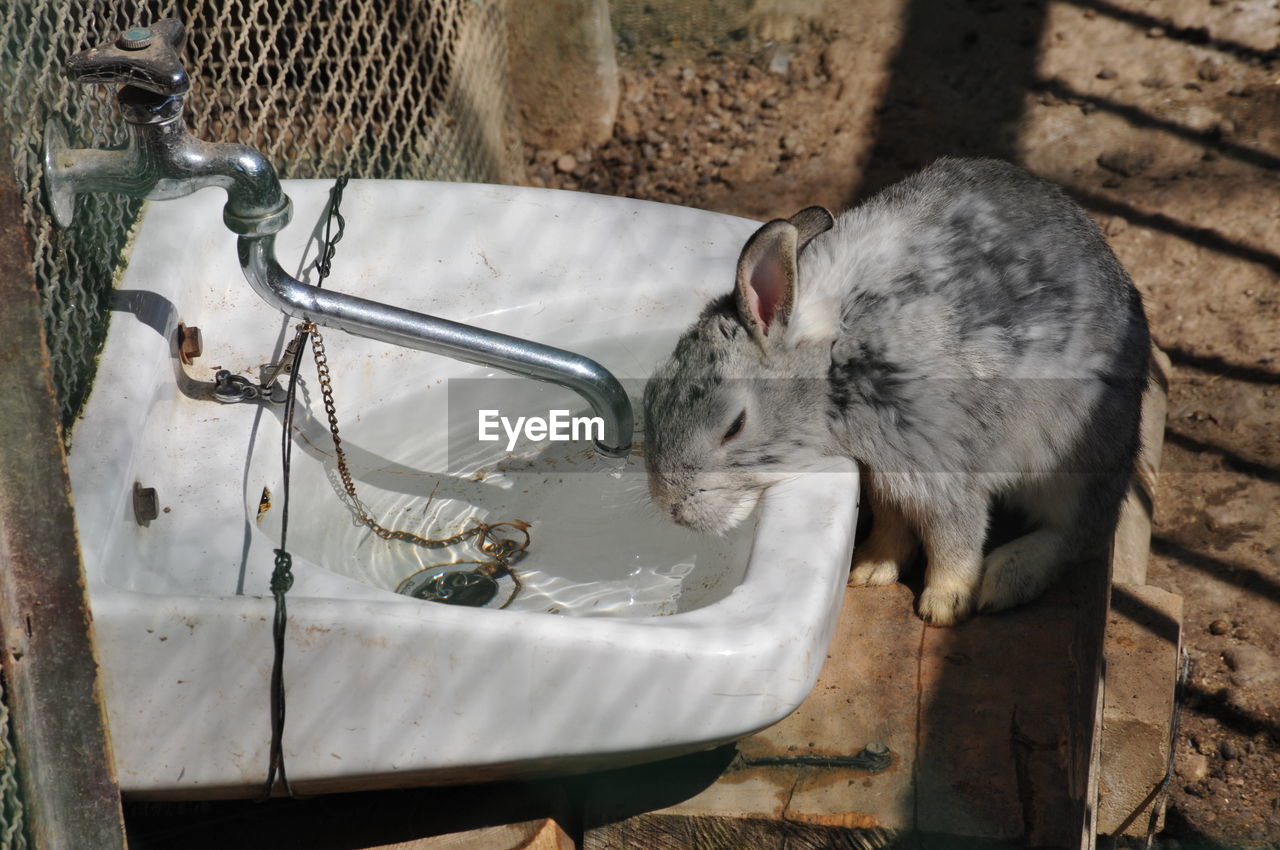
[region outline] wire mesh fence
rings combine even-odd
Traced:
[[[7,707],[4,700],[0,698],[0,848],[4,850],[26,850],[28,845],[24,829],[24,811],[18,791],[16,769],[16,756],[14,752]],[[0,687],[0,697],[3,697],[3,689]]]
[[[64,427],[69,426],[91,383],[94,358],[103,341],[111,282],[140,202],[117,196],[85,196],[78,199],[74,226],[64,232],[55,228],[42,203],[43,128],[52,116],[67,125],[73,146],[123,146],[126,134],[108,86],[77,86],[62,73],[69,55],[108,40],[121,30],[174,16],[184,21],[188,34],[184,57],[193,82],[185,110],[189,127],[198,137],[258,146],[284,177],[353,177],[514,181],[520,172],[519,149],[507,87],[505,30],[498,0],[327,0],[187,0],[108,4],[88,0],[10,0],[0,12],[0,121],[10,140],[31,240]]]

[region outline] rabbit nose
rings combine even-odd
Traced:
[[[688,525],[688,518],[686,515],[689,499],[688,495],[684,495],[673,500],[668,507],[668,512],[671,517],[677,524],[684,525]]]

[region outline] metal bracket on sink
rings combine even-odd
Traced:
[[[263,401],[278,405],[285,401],[286,389],[280,382],[280,378],[291,373],[295,366],[301,349],[302,337],[295,337],[289,344],[278,362],[263,369],[262,383],[256,384],[246,378],[232,373],[228,370],[221,370],[216,373],[213,396],[217,401],[224,403],[236,403],[254,401]]]

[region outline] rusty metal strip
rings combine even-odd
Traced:
[[[92,629],[72,511],[63,444],[27,236],[21,219],[21,196],[16,183],[7,139],[0,138],[0,393],[0,617],[0,656],[16,745],[20,787],[32,846],[41,850],[55,848],[108,850],[126,847],[121,806],[98,684]]]

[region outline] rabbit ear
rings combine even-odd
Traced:
[[[787,220],[774,220],[760,228],[747,242],[740,256],[737,274],[736,299],[739,318],[761,344],[777,336],[787,326],[795,300],[797,253],[814,238],[832,228],[834,219],[830,212],[821,206],[811,206],[800,211]]]
[[[812,206],[799,211],[787,221],[796,228],[798,235],[797,251],[801,250],[814,238],[832,228],[834,224],[834,219],[831,213],[825,208],[821,206]]]
[[[771,335],[777,337],[788,321],[794,301],[798,231],[788,220],[774,220],[763,226],[747,242],[739,258],[735,295],[739,318],[756,339],[763,344]]]

